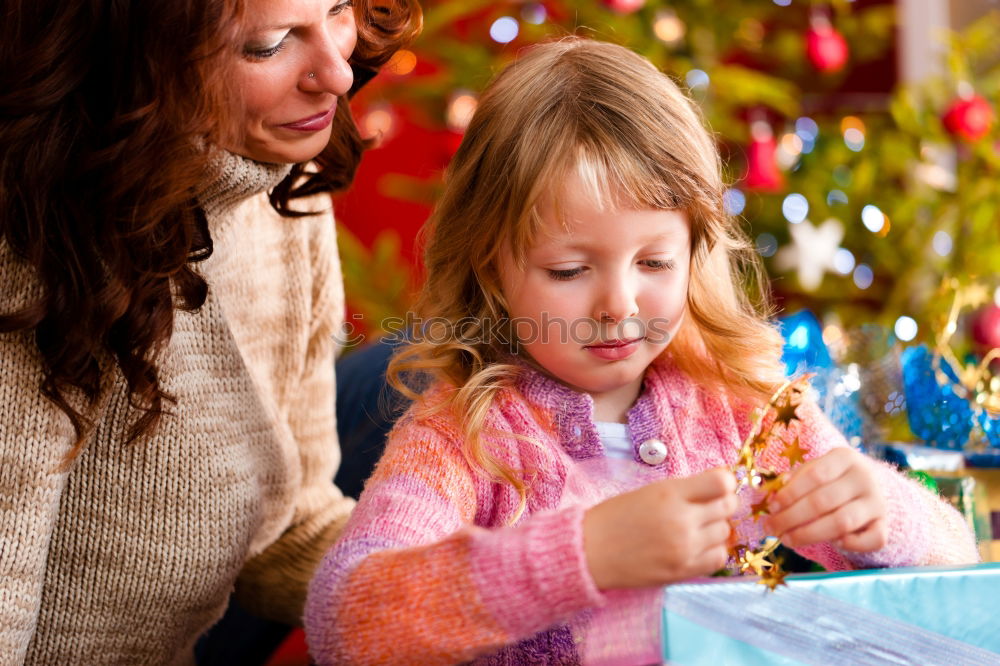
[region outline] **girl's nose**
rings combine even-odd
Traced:
[[[638,315],[638,308],[634,289],[629,285],[627,280],[617,281],[613,280],[604,290],[596,305],[594,317],[597,321],[609,323],[617,323]]]

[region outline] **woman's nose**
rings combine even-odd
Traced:
[[[353,71],[348,61],[332,43],[327,42],[316,49],[315,55],[311,60],[308,71],[303,75],[301,86],[304,91],[330,93],[339,97],[347,94],[353,83]]]

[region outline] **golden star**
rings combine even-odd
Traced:
[[[751,505],[752,516],[756,522],[762,515],[769,514],[767,503],[767,497],[765,497],[759,502]]]
[[[785,475],[771,472],[761,472],[760,475],[761,480],[760,489],[770,494],[775,493],[783,487],[785,482]]]
[[[772,593],[778,585],[788,585],[784,580],[788,573],[782,569],[782,560],[780,558],[775,561],[774,566],[766,570],[760,574],[760,580],[757,581],[758,583],[766,586]]]
[[[768,445],[768,441],[766,437],[761,435],[757,435],[753,440],[751,444],[751,449],[754,454],[758,454],[762,452],[766,449]]]
[[[781,455],[789,460],[789,465],[790,467],[796,464],[805,462],[805,455],[808,451],[800,446],[799,438],[797,437],[783,449]]]
[[[766,553],[749,550],[739,558],[740,571],[744,573],[751,568],[757,576],[761,576],[763,572],[773,566],[766,558]]]
[[[796,412],[797,405],[792,403],[790,400],[784,400],[782,403],[775,406],[775,423],[781,423],[787,426],[794,420],[798,419]]]

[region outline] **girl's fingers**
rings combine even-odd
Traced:
[[[727,520],[717,520],[702,527],[700,531],[700,535],[702,539],[703,548],[712,548],[721,545],[724,547],[729,537],[731,528]]]
[[[872,521],[860,530],[856,531],[841,538],[836,545],[843,550],[862,553],[879,550],[887,545],[888,536],[886,523],[884,519],[877,519]]]
[[[729,470],[720,467],[715,468],[694,476],[678,480],[677,482],[685,499],[690,502],[705,503],[712,502],[726,496],[735,494],[736,482],[733,473]]]
[[[807,462],[792,472],[787,482],[782,489],[774,494],[768,504],[777,512],[794,504],[814,489],[830,483],[842,476],[853,466],[857,463],[854,456],[859,455],[853,449],[841,448],[836,448],[821,457]]]
[[[785,506],[779,511],[774,511],[775,503],[773,499],[767,503],[771,512],[767,524],[773,533],[780,535],[790,531],[832,512],[854,500],[864,496],[869,487],[862,476],[848,472],[824,485],[815,487],[808,493],[799,497],[794,503]]]
[[[784,533],[780,537],[785,544],[791,547],[801,547],[817,543],[842,539],[855,532],[861,531],[874,521],[882,518],[884,512],[880,511],[880,504],[876,498],[866,497],[865,498],[853,500],[835,510],[808,523]]]
[[[716,545],[708,548],[699,556],[698,561],[702,564],[703,574],[707,575],[719,570],[725,566],[729,556],[728,550],[724,545],[720,546]]]
[[[720,520],[724,520],[732,516],[738,508],[738,500],[734,492],[712,501],[700,504],[692,504],[692,509],[697,510],[700,514],[700,521],[706,525]]]

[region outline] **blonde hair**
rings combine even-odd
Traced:
[[[767,399],[781,380],[781,337],[767,319],[770,314],[761,260],[735,220],[724,213],[721,165],[717,149],[694,105],[669,78],[642,57],[621,46],[572,37],[533,47],[497,76],[482,96],[462,143],[447,171],[445,191],[424,230],[426,279],[414,309],[419,317],[436,321],[390,362],[389,382],[412,398],[418,394],[404,380],[417,370],[454,387],[436,408],[448,408],[461,417],[466,458],[479,470],[513,485],[525,503],[524,473],[507,468],[487,446],[482,435],[487,413],[499,392],[511,386],[520,368],[512,362],[505,336],[493,341],[482,324],[505,320],[507,311],[499,280],[500,253],[506,246],[521,262],[541,222],[536,207],[552,192],[559,192],[571,174],[589,186],[597,203],[639,208],[684,209],[691,221],[692,241],[687,314],[668,351],[676,365],[704,385],[745,400]]]

